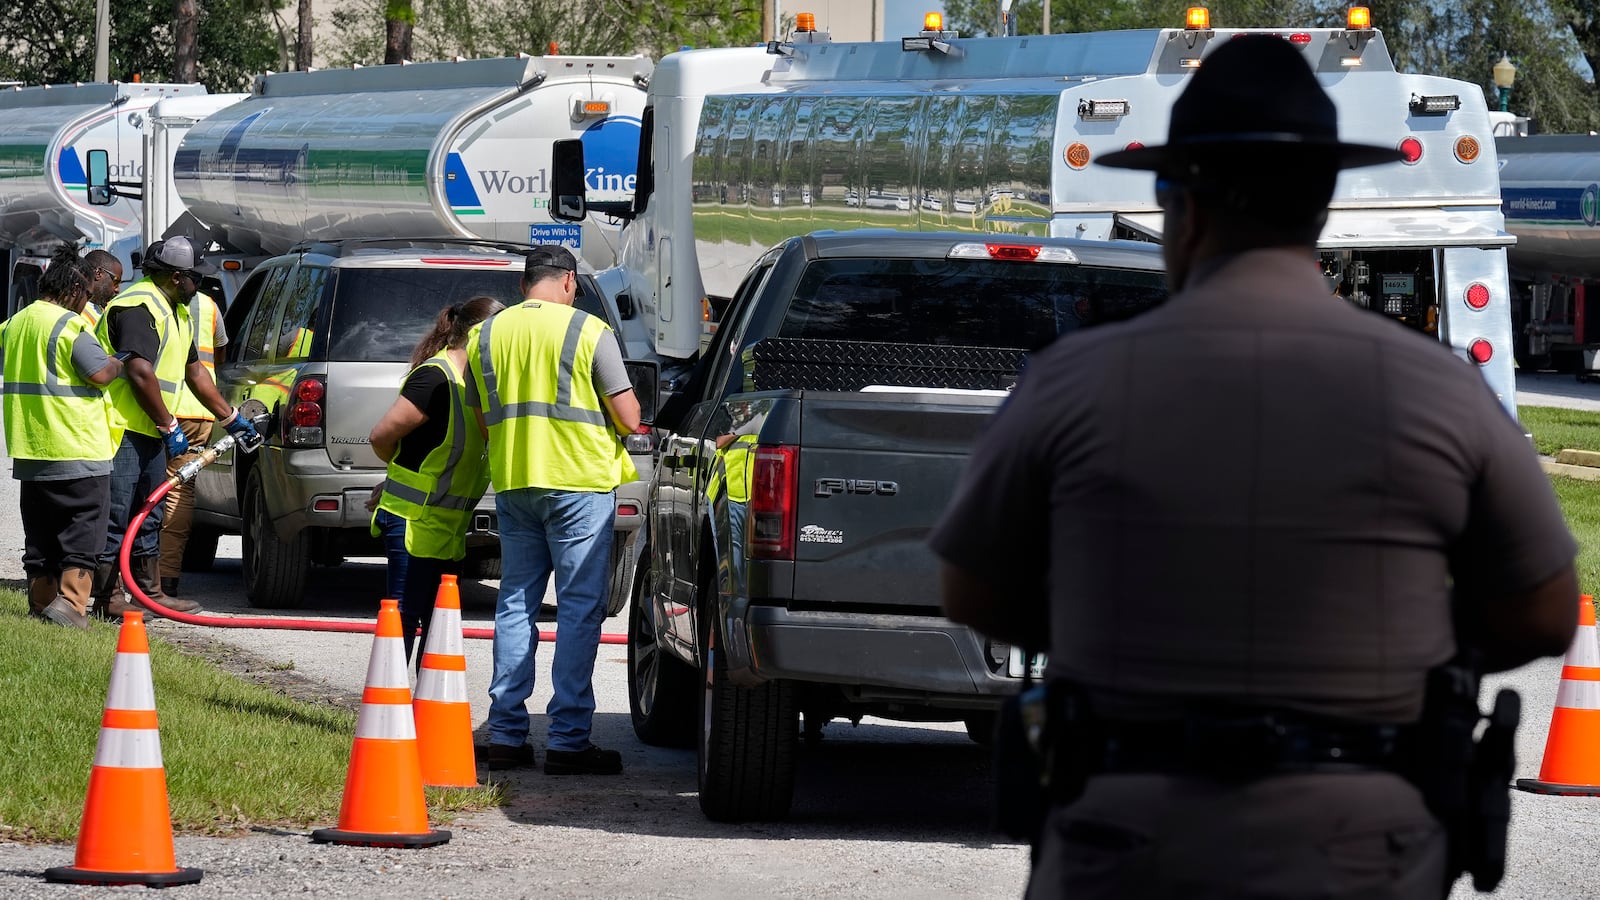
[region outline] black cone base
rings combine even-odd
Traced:
[[[337,828],[324,828],[312,832],[311,837],[314,842],[389,848],[418,849],[440,845],[448,842],[453,834],[447,830],[433,830],[418,834],[396,834],[366,833],[342,830]]]
[[[1579,796],[1600,796],[1600,785],[1574,785],[1544,782],[1536,779],[1524,778],[1516,780],[1516,787],[1521,790],[1546,795]]]
[[[43,875],[48,882],[88,885],[141,885],[156,888],[193,884],[201,882],[203,870],[191,868],[179,868],[172,872],[150,873],[122,873],[82,869],[69,866],[48,868]]]

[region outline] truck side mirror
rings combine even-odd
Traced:
[[[635,396],[640,405],[641,421],[642,425],[653,425],[656,419],[659,396],[659,365],[656,361],[633,360],[625,360],[625,366],[631,382]]]
[[[112,204],[114,196],[110,182],[108,151],[101,149],[90,149],[87,154],[88,171],[87,176],[87,195],[89,204],[99,206]]]
[[[587,215],[584,151],[581,140],[567,139],[554,142],[552,154],[552,195],[550,207],[551,217],[559,221],[572,222],[582,221]]]
[[[621,319],[626,320],[630,320],[634,318],[635,314],[635,309],[630,295],[626,293],[622,293],[617,295],[615,299],[618,309],[618,313]]]

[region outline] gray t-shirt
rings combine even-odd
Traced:
[[[13,478],[20,480],[47,481],[107,475],[111,472],[111,460],[37,460],[13,459]],[[109,357],[93,334],[86,331],[78,333],[71,350],[71,359],[74,368],[82,379],[87,380],[89,376],[103,369],[109,362]]]
[[[602,331],[597,343],[591,367],[591,377],[599,397],[609,397],[633,389],[615,333],[609,327]],[[476,408],[481,407],[481,399],[477,391],[476,378],[467,377],[464,393],[468,406]]]
[[[1420,713],[1426,671],[1453,656],[1452,582],[1472,582],[1496,593],[1532,589],[1569,566],[1577,549],[1529,442],[1474,369],[1435,340],[1331,296],[1307,253],[1273,249],[1235,256],[1163,306],[1132,321],[1085,330],[1038,353],[977,450],[931,542],[941,557],[998,585],[1009,603],[1049,606],[1049,675],[1085,683],[1104,712],[1134,717],[1171,715],[1186,700],[1231,701],[1369,721],[1410,721]]]

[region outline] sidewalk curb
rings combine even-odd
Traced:
[[[1541,457],[1540,461],[1543,468],[1547,474],[1563,476],[1581,480],[1600,481],[1600,468],[1586,465],[1576,465],[1559,462],[1553,459]]]

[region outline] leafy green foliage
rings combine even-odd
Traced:
[[[56,84],[92,80],[95,69],[94,0],[30,0],[0,5],[0,78],[31,84]],[[279,39],[281,23],[274,15],[278,0],[209,0],[201,6],[198,34],[198,80],[214,92],[248,89],[253,76],[269,69],[287,68],[283,52],[287,44]],[[109,76],[112,80],[166,82],[174,77],[173,3],[169,0],[120,0],[112,5],[109,50]]]
[[[758,38],[760,5],[756,0],[677,0],[664,4],[648,4],[635,0],[589,4],[575,4],[550,0],[437,0],[416,5],[411,59],[419,61],[548,53],[552,41],[563,55],[623,55],[642,52],[655,57],[685,45],[703,47],[747,45]],[[337,36],[325,50],[334,65],[375,64],[384,60],[384,15],[394,0],[362,0],[332,10]]]

